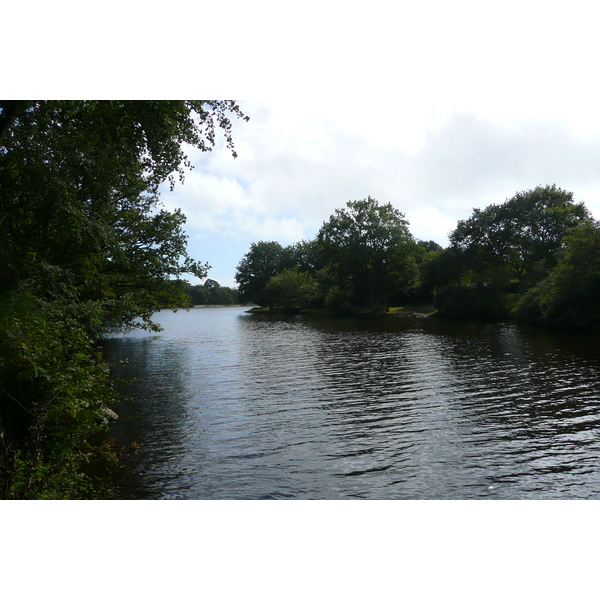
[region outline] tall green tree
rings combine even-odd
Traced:
[[[216,281],[208,278],[203,285],[188,286],[185,293],[189,296],[193,305],[230,305],[238,303],[239,299],[239,294],[237,289],[222,286]]]
[[[486,271],[497,274],[500,270],[520,281],[538,265],[542,264],[549,269],[555,264],[555,253],[565,235],[577,224],[589,218],[589,213],[583,203],[574,203],[573,194],[553,185],[547,185],[520,192],[502,204],[493,204],[483,209],[474,209],[470,219],[459,221],[456,228],[450,235],[452,247],[463,250],[473,270],[482,273]]]
[[[340,290],[354,294],[359,303],[378,308],[387,304],[390,295],[414,283],[417,273],[414,255],[415,242],[409,230],[408,223],[403,214],[389,203],[381,205],[370,196],[362,200],[348,202],[345,209],[337,209],[327,222],[325,222],[318,233],[317,240],[320,247],[321,262],[328,267],[329,274],[334,276],[337,286]]]
[[[92,342],[109,330],[138,326],[155,327],[150,318],[154,310],[186,303],[185,284],[180,279],[186,272],[204,278],[208,267],[187,255],[183,214],[165,210],[161,205],[157,188],[166,180],[173,186],[191,164],[183,149],[186,144],[206,152],[214,146],[217,131],[222,131],[233,154],[231,118],[247,119],[234,101],[0,101],[0,446],[0,487],[3,497],[89,497],[98,489],[84,473],[84,464],[94,453],[88,445],[106,406],[113,398],[106,367]]]
[[[319,248],[317,240],[303,240],[285,248],[290,254],[290,263],[286,268],[291,268],[295,267],[301,272],[306,272],[314,275],[321,266],[319,262]]]
[[[273,306],[273,300],[270,294],[266,292],[266,287],[272,277],[287,267],[293,266],[293,259],[290,251],[285,249],[277,241],[262,241],[251,244],[250,249],[244,256],[238,265],[234,279],[238,283],[240,296],[243,302],[254,302],[262,306]]]
[[[546,278],[533,287],[521,298],[516,311],[517,320],[556,327],[583,328],[600,328],[600,221],[589,220],[580,224],[564,238],[556,265]]]
[[[446,279],[446,287],[438,287],[435,297],[435,304],[440,315],[458,318],[506,319],[512,315],[521,294],[546,276],[556,265],[562,241],[577,225],[589,220],[590,216],[583,203],[574,203],[573,194],[553,185],[520,192],[502,204],[493,204],[483,209],[475,209],[469,219],[458,222],[456,229],[450,235],[451,246],[445,253],[446,257],[454,256],[453,265],[447,262],[436,278]],[[443,277],[454,270],[453,280]]]
[[[216,128],[223,127],[227,141],[231,143],[231,124],[226,113],[245,118],[235,103],[227,101],[103,102],[57,102],[29,102],[13,120],[0,146],[0,258],[0,285],[8,289],[22,282],[25,273],[38,280],[50,270],[63,286],[68,281],[81,303],[95,303],[99,318],[112,326],[133,325],[139,315],[146,324],[157,307],[182,302],[183,286],[171,282],[186,272],[204,278],[208,266],[193,260],[186,252],[185,217],[179,211],[169,212],[161,208],[157,187],[165,180],[183,179],[184,169],[191,166],[181,146],[188,144],[207,151],[214,145]],[[52,292],[53,280],[42,282]]]
[[[312,276],[307,272],[302,272],[296,267],[292,268],[287,268],[272,277],[269,281],[265,289],[265,293],[273,304],[288,309],[300,309],[309,308],[311,303],[318,295],[318,288]]]

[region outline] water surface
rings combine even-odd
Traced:
[[[136,378],[127,391],[136,401],[115,407],[120,416],[112,434],[121,443],[139,442],[141,453],[125,458],[125,469],[116,498],[187,499],[493,499],[596,498],[600,490],[600,353],[593,337],[553,334],[502,324],[456,324],[409,316],[378,319],[339,319],[251,315],[240,307],[161,312],[156,318],[166,329],[158,334],[136,332],[103,342],[116,377]]]

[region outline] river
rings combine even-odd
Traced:
[[[124,455],[124,471],[114,497],[122,499],[593,499],[600,494],[600,351],[595,336],[552,333],[505,324],[441,322],[412,315],[367,319],[253,315],[238,307],[162,311],[155,318],[165,329],[159,334],[138,331],[105,340],[103,345],[115,377],[133,381],[125,389],[134,400],[114,407],[120,417],[110,433],[121,445],[139,444],[139,452]]]

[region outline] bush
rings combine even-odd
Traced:
[[[482,320],[503,321],[510,317],[510,310],[509,306],[510,298],[506,291],[496,286],[480,284],[474,285],[466,285],[456,284],[447,286],[437,290],[434,295],[434,306],[442,317],[459,320]]]
[[[353,304],[351,295],[337,287],[332,287],[327,293],[325,299],[325,305],[328,310],[337,315],[346,315],[353,314],[356,310]]]
[[[102,416],[105,407],[116,399],[108,378],[108,369],[98,349],[93,347],[87,334],[66,318],[56,319],[57,307],[45,303],[26,291],[2,297],[0,320],[0,498],[28,499],[33,498],[87,498],[100,497],[108,493],[109,479],[92,475],[89,467],[94,462],[102,461],[107,466],[114,463],[114,452],[101,435],[94,444],[91,440],[106,429]]]
[[[547,277],[529,290],[521,299],[517,306],[516,315],[518,321],[523,322],[565,328],[593,328],[600,327],[600,222],[591,221],[581,225],[565,238],[563,249],[556,266]]]

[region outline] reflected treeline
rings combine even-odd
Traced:
[[[118,483],[115,493],[117,498],[130,499],[148,499],[160,497],[162,489],[179,475],[180,456],[184,451],[190,397],[189,390],[189,349],[184,345],[166,341],[159,335],[147,337],[105,339],[102,343],[106,358],[112,366],[113,376],[124,394],[134,401],[123,400],[116,409],[120,418],[111,430],[119,448],[129,452],[122,459],[122,472],[127,473]]]

